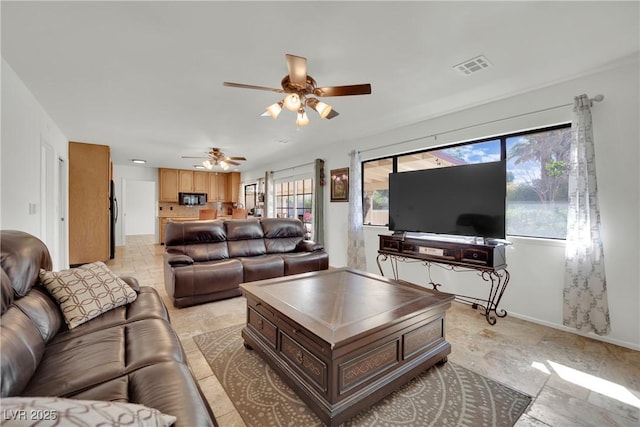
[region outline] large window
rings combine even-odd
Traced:
[[[507,172],[506,229],[507,235],[564,239],[566,235],[566,218],[568,201],[567,168],[571,129],[569,124],[504,136],[485,140],[481,140],[362,162],[364,223],[371,225],[388,225],[389,217],[389,184],[388,174],[394,172],[401,172],[501,160],[503,150],[507,160]],[[415,195],[419,196],[418,188]]]
[[[566,239],[568,199],[568,168],[571,131],[569,125],[520,135],[513,135],[506,138],[507,156],[507,207],[506,218],[508,234],[524,236]]]
[[[278,218],[298,218],[303,222],[306,232],[305,239],[313,239],[313,221],[312,212],[313,190],[312,179],[309,178],[290,181],[283,181],[275,183],[275,213]]]

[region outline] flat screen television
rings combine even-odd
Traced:
[[[505,235],[506,161],[491,162],[438,168],[389,174],[389,229],[398,232],[416,232],[504,239]]]

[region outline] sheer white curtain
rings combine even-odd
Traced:
[[[600,231],[601,225],[597,194],[594,141],[592,127],[591,102],[585,94],[575,97],[572,127],[572,136],[569,171],[569,203],[567,229],[563,315],[563,324],[585,332],[594,332],[600,336],[610,333],[610,324],[602,240]]]
[[[362,181],[360,153],[355,150],[350,153],[349,192],[348,236],[348,256],[347,263],[348,267],[366,271],[366,262],[364,236],[363,221],[362,196]]]

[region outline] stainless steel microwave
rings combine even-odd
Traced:
[[[179,192],[179,204],[182,205],[194,206],[199,205],[206,205],[207,201],[207,193],[187,193]]]

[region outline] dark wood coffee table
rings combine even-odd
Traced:
[[[240,285],[247,300],[247,326],[241,331],[246,347],[255,350],[327,425],[339,425],[382,398],[436,363],[445,362],[451,346],[445,339],[445,314],[455,296],[449,294],[433,291],[417,285],[347,268],[342,268],[254,282]]]

